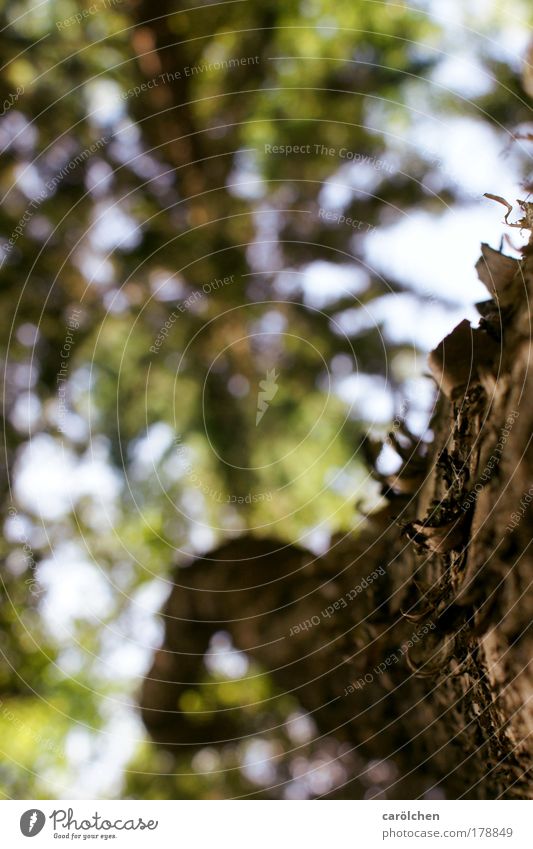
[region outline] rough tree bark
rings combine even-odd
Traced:
[[[187,569],[177,569],[174,588],[165,608],[165,639],[144,682],[141,698],[142,717],[155,742],[170,749],[179,744],[199,745],[238,738],[241,730],[221,713],[198,731],[176,707],[182,690],[199,679],[202,657],[214,631],[229,630],[236,645],[256,657],[271,673],[281,689],[293,692],[315,721],[320,733],[346,740],[363,758],[394,760],[400,773],[385,790],[390,798],[417,798],[438,785],[451,798],[532,798],[530,734],[532,723],[531,539],[533,383],[530,365],[533,285],[533,247],[525,247],[521,261],[510,258],[484,245],[477,269],[492,298],[478,306],[482,317],[478,329],[463,321],[429,357],[440,391],[430,447],[399,433],[392,437],[403,462],[399,474],[383,483],[388,506],[370,517],[360,535],[335,540],[326,555],[318,558],[294,546],[246,537],[233,540]],[[357,793],[353,784],[341,794]]]

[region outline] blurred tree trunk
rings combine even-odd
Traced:
[[[141,701],[143,719],[153,738],[166,748],[236,739],[244,733],[226,712],[214,713],[208,724],[195,724],[177,708],[180,693],[200,680],[203,656],[214,631],[229,631],[237,647],[250,653],[271,673],[280,690],[292,692],[312,715],[319,733],[347,741],[359,757],[395,763],[386,792],[390,798],[412,798],[441,791],[452,798],[531,798],[529,734],[532,724],[531,620],[530,577],[532,572],[531,531],[533,480],[533,383],[530,371],[533,256],[527,247],[520,263],[485,246],[477,270],[493,298],[479,306],[482,318],[478,329],[463,321],[430,356],[430,365],[440,389],[431,448],[409,439],[404,429],[390,436],[402,457],[402,469],[384,484],[388,505],[370,518],[360,535],[335,540],[326,555],[318,558],[294,546],[247,537],[233,540],[187,569],[177,569],[174,587],[165,610],[166,638],[145,681]],[[336,794],[355,797],[361,792],[355,774],[351,783]]]

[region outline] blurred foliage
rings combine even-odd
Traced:
[[[101,793],[155,798],[260,795],[321,794],[346,774],[325,774],[323,765],[340,756],[332,740],[283,756],[294,744],[283,730],[260,738],[264,725],[282,728],[299,706],[273,691],[268,675],[225,682],[216,671],[206,672],[210,688],[191,691],[185,710],[241,710],[251,741],[200,752],[194,761],[154,751],[131,712],[136,689],[160,634],[154,615],[163,599],[173,565],[234,532],[250,529],[292,540],[356,527],[361,517],[356,501],[370,496],[360,450],[369,415],[343,399],[339,384],[359,374],[383,379],[397,402],[412,350],[364,321],[367,304],[389,293],[405,291],[403,277],[384,279],[365,263],[365,242],[373,227],[388,227],[415,209],[438,215],[451,204],[465,203],[460,187],[411,139],[422,112],[470,118],[498,131],[528,122],[517,65],[508,65],[492,36],[506,25],[505,9],[469,21],[481,35],[458,34],[409,4],[355,0],[222,3],[181,10],[174,3],[108,2],[85,7],[63,0],[35,4],[13,0],[0,11],[2,54],[0,140],[2,151],[0,231],[3,248],[0,320],[5,347],[5,449],[1,484],[6,513],[0,614],[2,765],[2,794],[13,797]],[[431,83],[457,47],[471,51],[491,82],[476,101]],[[117,717],[129,717],[121,763],[132,757],[123,783],[120,767],[91,785],[91,764],[103,772]],[[279,374],[278,393],[258,428],[255,422],[258,386],[271,368]],[[324,208],[362,223],[355,229],[323,215]],[[273,760],[263,773],[248,766],[255,756]],[[268,709],[237,707],[255,700],[274,699]],[[306,764],[316,764],[315,778],[298,782]],[[271,150],[290,145],[304,146],[289,155]],[[527,10],[520,2],[511,3],[518,16]]]

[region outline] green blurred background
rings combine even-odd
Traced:
[[[0,223],[4,441],[1,480],[4,523],[0,615],[0,792],[7,798],[308,798],[331,792],[356,766],[372,796],[390,775],[378,764],[360,764],[333,739],[315,741],[312,721],[291,696],[276,694],[270,677],[218,634],[203,678],[214,686],[188,691],[179,708],[191,712],[229,710],[242,713],[243,741],[185,756],[159,751],[148,741],[135,709],[136,693],[163,631],[156,614],[168,594],[174,566],[244,530],[324,550],[333,534],[357,529],[380,495],[364,464],[364,440],[384,436],[398,410],[417,434],[427,427],[435,391],[425,372],[425,353],[485,296],[473,269],[481,238],[496,243],[502,230],[500,210],[482,198],[483,192],[522,198],[529,190],[531,130],[524,61],[532,11],[525,1],[388,3],[366,0],[199,3],[187,10],[175,2],[99,2],[83,7],[67,1],[8,2],[1,11],[0,143],[2,154]],[[256,426],[259,383],[276,371],[276,395]],[[383,451],[382,469],[394,461]]]

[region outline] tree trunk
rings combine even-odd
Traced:
[[[246,537],[233,540],[189,568],[176,571],[175,585],[165,609],[165,639],[143,684],[141,714],[154,741],[169,749],[185,743],[192,747],[239,738],[242,731],[225,712],[214,713],[211,724],[196,726],[176,707],[181,692],[200,680],[203,656],[215,630],[229,631],[237,647],[250,653],[270,672],[280,689],[291,692],[313,717],[320,734],[347,741],[359,758],[385,760],[396,765],[383,789],[389,798],[415,798],[440,792],[451,798],[532,798],[530,738],[533,678],[529,664],[532,651],[530,580],[532,570],[531,529],[533,486],[533,383],[530,371],[533,256],[529,246],[519,262],[484,246],[477,270],[493,298],[479,306],[482,318],[478,329],[463,321],[430,356],[430,365],[440,388],[430,447],[409,439],[405,431],[390,437],[404,460],[399,474],[384,483],[387,506],[369,518],[361,534],[334,540],[328,553],[320,558],[294,546]],[[352,784],[338,790],[337,795],[359,795],[355,773]]]

